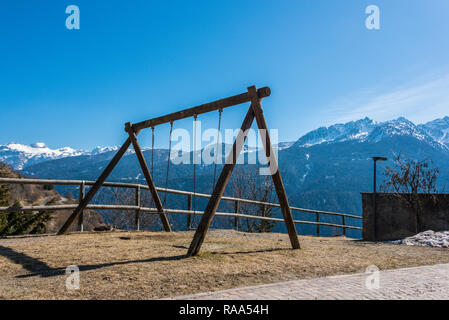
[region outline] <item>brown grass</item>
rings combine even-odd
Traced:
[[[194,232],[176,232],[168,234],[161,232],[115,232],[0,240],[0,298],[5,299],[151,299],[281,281],[350,273],[363,272],[368,265],[376,265],[381,269],[385,269],[441,263],[449,263],[449,249],[414,247],[381,243],[369,243],[341,238],[324,238],[300,237],[302,250],[290,250],[288,236],[281,234],[252,235],[228,231],[212,231],[208,236],[199,256],[190,258],[184,257]],[[81,288],[77,291],[68,291],[65,286],[65,268],[69,265],[78,265],[81,271]]]

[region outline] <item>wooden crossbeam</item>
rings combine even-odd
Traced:
[[[191,108],[180,111],[173,113],[160,117],[133,124],[133,128],[135,132],[139,132],[139,130],[174,121],[179,120],[201,114],[233,106],[251,101],[251,97],[248,92],[222,99]],[[271,92],[269,87],[264,87],[258,90],[257,89],[257,94],[260,99],[270,96]]]

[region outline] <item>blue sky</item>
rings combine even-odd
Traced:
[[[308,131],[322,126],[369,116],[379,121],[404,116],[417,123],[448,115],[449,88],[449,1],[445,0],[364,0],[220,1],[107,1],[97,0],[43,1],[5,0],[0,2],[0,145],[12,141],[29,144],[41,140],[51,147],[69,146],[90,149],[98,145],[118,145],[126,138],[123,127],[126,121],[136,122],[216,99],[243,92],[252,84],[272,87],[272,96],[264,100],[263,105],[269,127],[279,129],[280,141],[295,140]],[[238,128],[248,107],[240,106],[226,111],[223,116],[223,127]],[[365,29],[365,8],[372,4],[380,6],[381,30]],[[65,8],[71,4],[79,5],[81,17],[81,30],[67,30]],[[168,131],[167,126],[157,128],[157,145],[167,145]],[[200,116],[204,128],[216,126],[217,113]],[[192,128],[190,119],[175,123],[176,127]],[[143,144],[150,144],[149,132],[142,135]]]

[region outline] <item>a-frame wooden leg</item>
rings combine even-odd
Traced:
[[[159,212],[160,218],[165,231],[170,232],[171,228],[168,220],[166,216],[163,212],[164,212],[163,206],[161,200],[159,196],[145,160],[141,149],[138,143],[136,135],[130,123],[126,123],[125,129],[128,133],[132,144],[141,167],[143,173],[151,193],[156,207]]]
[[[188,250],[188,256],[194,256],[198,253],[204,240],[209,227],[212,221],[219,204],[229,180],[237,159],[242,149],[243,145],[248,133],[248,129],[250,129],[254,119],[254,112],[252,107],[250,107],[242,124],[241,129],[234,143],[232,151],[228,156],[228,158],[219,177],[216,185],[199,224],[192,241]]]
[[[108,165],[94,184],[90,189],[87,194],[82,200],[77,207],[58,232],[58,235],[64,234],[68,232],[71,226],[75,220],[78,216],[86,207],[103,184],[107,178],[129,147],[131,143],[131,139],[129,137],[115,155]]]
[[[281,207],[284,219],[291,243],[293,249],[300,249],[300,246],[295,225],[293,219],[291,211],[286,194],[276,159],[274,156],[274,152],[268,131],[268,129],[260,102],[260,99],[257,94],[257,90],[255,86],[248,88],[248,92],[253,96],[251,104],[253,109],[262,140],[269,163],[273,181],[278,199]]]

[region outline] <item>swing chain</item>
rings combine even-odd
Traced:
[[[196,222],[196,160],[196,151],[197,127],[197,123],[196,125],[198,115],[194,113],[194,121],[193,136],[194,134],[193,141],[193,151],[192,155],[193,159],[193,193],[192,197],[193,217],[193,222]]]
[[[154,150],[155,134],[155,127],[153,126],[151,127],[152,131],[152,146],[151,151],[151,175],[154,176]]]
[[[216,175],[216,171],[218,159],[218,152],[220,136],[221,124],[222,114],[223,110],[221,107],[219,110],[219,117],[217,134],[217,138],[216,147],[214,152],[215,154],[214,173],[213,179],[212,190],[211,194],[213,193],[214,185],[215,187]]]
[[[173,120],[171,120],[170,123],[169,143],[168,157],[167,164],[166,176],[165,183],[165,190],[169,189],[168,188],[168,184],[169,172],[170,164],[171,152],[172,140],[171,142],[173,127]],[[167,193],[169,192],[165,192],[164,197],[164,201],[163,205],[165,208],[167,197]]]

